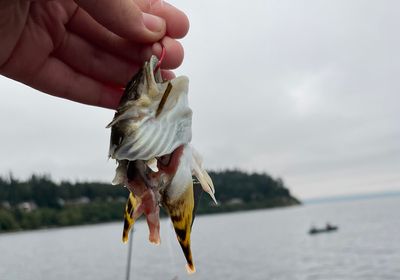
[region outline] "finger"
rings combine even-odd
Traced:
[[[176,39],[184,37],[187,33],[189,29],[189,21],[186,15],[181,11],[175,7],[161,0],[134,0],[141,9],[145,12],[153,14],[165,19],[167,26],[167,35],[171,37]]]
[[[111,0],[74,0],[78,5],[85,10],[98,22],[111,31],[124,38],[137,42],[155,42],[161,39],[165,35],[166,25],[165,20],[152,14],[143,13],[137,5],[131,0],[121,0],[117,1]]]
[[[118,36],[106,29],[94,20],[86,11],[79,9],[67,25],[67,29],[72,32],[89,41],[107,51],[130,60],[140,65],[145,61],[149,59],[152,54],[160,56],[161,52],[161,44],[155,43],[152,48],[151,45],[134,43],[128,41]],[[162,68],[172,69],[177,68],[182,63],[184,51],[180,43],[166,36],[163,40],[163,44],[167,49],[165,62],[163,64]]]
[[[149,59],[152,53],[151,44],[144,44],[134,43],[123,38],[110,31],[96,21],[84,10],[79,8],[66,26],[67,30],[78,35],[88,41],[111,53],[137,63],[140,64]]]
[[[67,32],[65,35],[64,39],[57,50],[53,55],[77,71],[95,79],[103,82],[117,86],[124,86],[139,69],[141,65],[130,63],[106,52],[96,47],[74,34]]]
[[[168,70],[161,70],[161,74],[164,80],[171,80],[175,78],[176,77],[174,73],[172,71]]]
[[[122,90],[105,86],[105,85],[78,73],[73,70],[67,65],[56,58],[50,57],[36,73],[29,85],[43,92],[59,97],[86,104],[113,109],[117,108],[120,99],[122,95]]]
[[[182,45],[177,41],[171,38],[167,37],[165,37],[161,42],[165,48],[165,56],[163,62],[162,60],[161,68],[166,69],[174,69],[180,66],[183,60],[184,56],[184,51]],[[162,47],[160,43],[155,43],[153,46],[153,53],[158,57],[160,57],[162,51]]]

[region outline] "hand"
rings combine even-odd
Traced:
[[[0,3],[0,74],[21,82],[46,93],[86,104],[109,108],[116,108],[122,93],[122,89],[133,75],[152,54],[159,56],[161,52],[161,45],[157,42],[161,40],[166,49],[166,56],[162,65],[162,69],[172,69],[179,66],[183,59],[183,47],[175,40],[186,35],[189,25],[187,18],[183,13],[172,6],[161,1],[140,0],[3,0]],[[172,77],[172,73],[164,70],[165,77]]]

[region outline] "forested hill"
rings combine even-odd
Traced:
[[[219,172],[209,172],[212,178],[216,189],[216,198],[219,203],[219,207],[214,207],[207,194],[202,195],[208,199],[202,199],[198,211],[200,213],[233,211],[251,209],[279,207],[297,205],[301,202],[291,195],[289,190],[284,184],[283,180],[279,178],[275,179],[264,173],[254,173],[250,174],[236,170]]]
[[[89,182],[79,182],[75,183],[67,182],[56,183],[47,176],[41,176],[33,175],[29,180],[21,181],[11,176],[7,178],[0,178],[0,232],[14,230],[96,223],[123,219],[123,211],[128,192],[126,188],[103,183]],[[286,206],[299,204],[298,200],[291,196],[281,179],[275,179],[265,174],[249,174],[239,171],[210,172],[216,188],[216,197],[219,202],[218,206],[213,205],[210,198],[205,194],[201,197],[197,213],[201,214],[264,208]]]

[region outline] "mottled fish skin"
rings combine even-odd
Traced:
[[[124,243],[127,243],[129,238],[129,232],[131,229],[135,221],[133,218],[134,209],[137,207],[137,201],[133,193],[130,193],[128,199],[126,203],[124,214],[124,222],[123,235],[122,239]]]
[[[193,186],[188,186],[186,190],[182,196],[171,204],[168,200],[164,201],[165,208],[167,208],[179,243],[181,247],[187,262],[187,270],[190,274],[195,272],[195,268],[192,256],[191,247],[191,230],[194,219],[193,208],[194,210],[194,203]]]
[[[173,224],[177,238],[187,262],[187,271],[191,273],[196,272],[192,256],[190,236],[194,219],[198,192],[194,192],[192,176],[196,176],[204,191],[208,192],[215,202],[214,189],[211,178],[203,168],[201,157],[189,144],[191,140],[191,130],[192,112],[188,105],[188,79],[184,77],[179,77],[169,81],[162,81],[160,69],[154,73],[154,68],[158,61],[157,57],[153,56],[127,85],[114,118],[107,127],[111,127],[111,134],[109,156],[117,161],[118,165],[113,184],[124,185],[131,191],[125,207],[124,216],[124,226],[122,239],[125,244],[128,240],[129,233],[135,222],[143,213],[146,217],[150,232],[149,239],[151,243],[160,244],[159,206],[162,205],[167,210]]]

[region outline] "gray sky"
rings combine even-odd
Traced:
[[[262,0],[244,1],[199,1],[177,0],[170,2],[186,11],[191,21],[191,32],[183,41],[186,53],[184,64],[175,72],[190,77],[190,102],[194,111],[193,144],[202,154],[209,169],[240,168],[249,171],[264,171],[275,177],[282,177],[293,193],[301,198],[385,190],[400,190],[400,51],[399,18],[400,1],[269,1]],[[0,160],[0,174],[4,175],[11,171],[18,177],[25,178],[33,173],[50,173],[54,179],[112,181],[115,164],[107,161],[109,133],[104,126],[112,119],[113,111],[86,106],[41,94],[16,82],[0,77],[0,88],[3,97],[0,106],[1,131]]]

